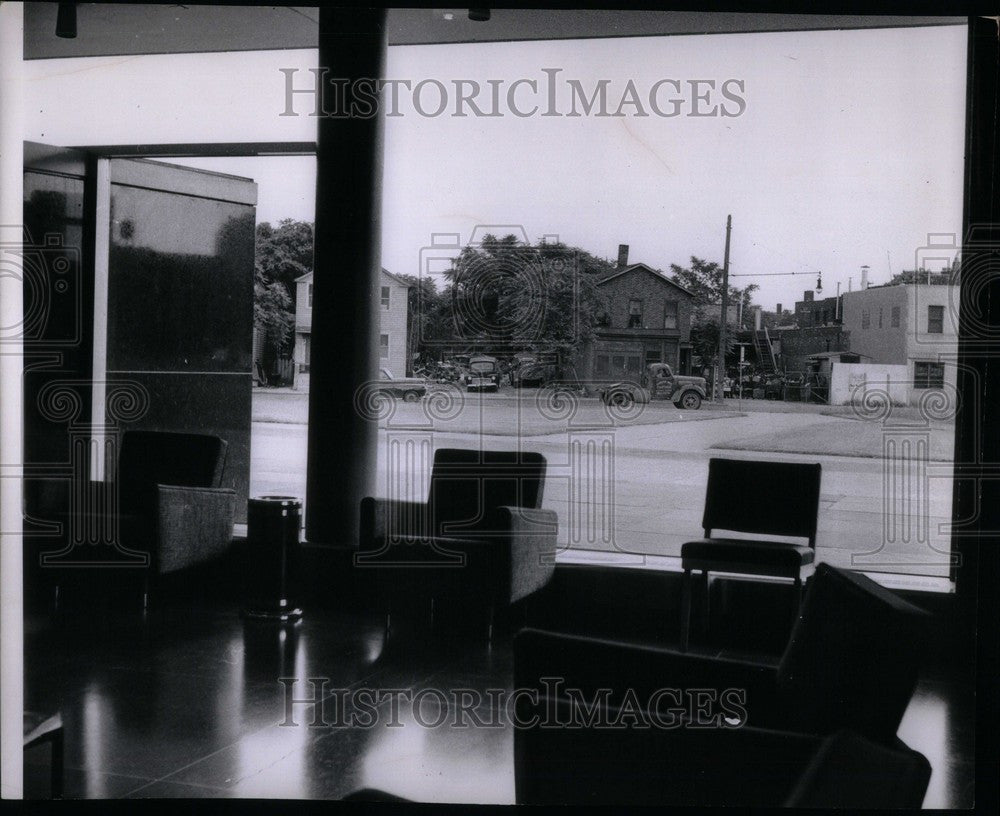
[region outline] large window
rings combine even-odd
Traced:
[[[390,287],[386,286],[381,287],[380,301],[382,309],[387,310],[390,308]]]
[[[379,335],[379,355],[380,359],[389,359],[389,335],[384,333]]]
[[[682,542],[699,537],[708,463],[712,456],[821,461],[824,469],[816,560],[866,570],[948,577],[953,420],[949,414],[912,429],[921,416],[908,341],[899,331],[888,285],[926,230],[961,233],[966,30],[960,26],[872,31],[835,30],[738,35],[389,47],[387,76],[435,78],[448,88],[453,77],[479,77],[479,109],[489,111],[488,79],[537,78],[537,96],[522,82],[514,104],[534,115],[514,116],[501,98],[500,116],[420,116],[401,93],[401,115],[386,120],[382,261],[391,272],[420,268],[440,291],[453,292],[452,262],[485,234],[502,241],[515,232],[544,258],[558,244],[580,250],[581,285],[552,287],[544,263],[516,283],[497,243],[477,255],[516,298],[498,304],[489,288],[461,290],[463,308],[482,303],[485,317],[449,347],[418,342],[414,352],[459,357],[474,353],[564,355],[583,384],[556,414],[533,385],[465,398],[461,415],[428,424],[422,411],[401,404],[384,424],[378,477],[385,490],[393,489],[392,449],[405,421],[425,423],[428,442],[539,450],[550,460],[545,504],[559,513],[561,547],[630,556],[678,556]],[[708,400],[697,410],[678,411],[669,400],[653,399],[610,417],[594,391],[601,382],[640,380],[657,344],[665,362],[711,377],[718,340],[719,292],[696,285],[721,279],[728,213],[732,211],[730,286],[756,288],[743,308],[744,324],[767,327],[779,372],[807,372],[811,355],[824,355],[821,388],[786,388],[757,365],[755,335],[730,340],[745,343],[741,410],[720,410]],[[715,116],[691,116],[689,100],[677,98],[678,116],[659,117],[642,101],[645,117],[623,98],[626,85],[648,90],[663,77],[664,52],[679,75],[737,77],[745,110],[720,96],[703,106]],[[619,290],[609,326],[597,318],[614,285],[588,287],[615,274],[618,246],[629,241],[629,263],[642,263],[693,291],[690,305],[654,287]],[[780,328],[774,305],[804,302],[821,269],[824,292],[843,296],[843,309],[812,302],[799,329]],[[543,334],[507,343],[506,315],[537,316]],[[451,256],[436,268],[425,264],[433,235],[459,235]],[[925,97],[930,86],[937,112],[915,128],[907,100]],[[921,493],[902,499],[885,487],[918,470]],[[609,115],[582,112],[576,83],[588,99],[603,86]],[[504,155],[519,161],[455,164],[455,156]],[[840,350],[859,353],[862,363],[841,378]],[[739,383],[739,348],[728,353],[724,375]],[[888,412],[865,411],[850,402],[867,396],[866,406],[888,399]],[[554,116],[542,91],[555,75]],[[569,462],[568,445],[596,459]],[[657,104],[665,111],[669,85],[660,84]],[[867,264],[870,285],[861,290],[859,267]],[[428,474],[413,463],[414,486]],[[890,325],[897,332],[877,343]]]

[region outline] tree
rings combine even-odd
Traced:
[[[254,325],[264,338],[263,361],[266,369],[270,369],[275,359],[287,355],[291,350],[293,338],[295,298],[295,280],[313,269],[313,224],[284,218],[275,229],[268,221],[257,225],[255,236],[254,301]]]
[[[487,234],[479,246],[466,246],[446,274],[448,282],[445,293],[450,299],[454,336],[485,348],[502,348],[559,353],[564,360],[570,360],[583,345],[593,339],[596,317],[607,305],[596,285],[598,278],[614,270],[610,263],[583,250],[560,243],[524,244],[511,235],[500,238]]]
[[[396,274],[395,276],[409,285],[408,296],[408,348],[411,355],[418,353],[423,360],[436,358],[437,345],[453,338],[452,323],[449,305],[450,298],[444,293],[438,291],[435,279],[425,276],[418,277],[406,274]]]
[[[723,288],[723,269],[717,263],[691,256],[689,267],[685,268],[675,264],[671,265],[671,279],[686,288],[693,294],[693,316],[690,336],[693,354],[699,356],[703,366],[714,366],[718,363],[721,322],[721,307]],[[740,328],[745,327],[752,318],[752,295],[759,287],[754,283],[741,289],[729,285],[728,290],[729,303],[735,305],[742,303]],[[728,331],[725,355],[729,355],[734,346],[735,337]]]
[[[671,263],[671,279],[691,292],[693,296],[693,304],[705,311],[705,307],[721,306],[723,287],[723,269],[717,263],[691,256],[689,267],[685,268]],[[752,310],[752,296],[760,287],[756,284],[750,284],[742,289],[729,285],[729,303],[735,305],[742,303],[742,315],[741,328],[748,323]]]
[[[261,271],[268,282],[280,282],[294,301],[296,279],[313,270],[313,247],[314,235],[312,223],[283,218],[275,228],[268,222],[259,223],[256,232],[256,248],[255,265]]]

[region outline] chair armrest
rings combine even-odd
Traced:
[[[851,731],[843,730],[826,737],[786,802],[786,807],[837,809],[918,809],[922,806],[931,774],[931,767],[924,756],[900,743],[898,749],[876,744]]]
[[[747,725],[767,727],[773,720],[773,710],[780,705],[775,678],[775,668],[767,664],[713,658],[675,651],[656,646],[538,630],[528,628],[518,633],[514,641],[514,687],[538,688],[545,694],[548,688],[539,682],[542,677],[558,677],[569,687],[591,695],[599,689],[611,689],[610,704],[615,704],[629,690],[644,700],[661,689],[704,690],[714,695],[713,712],[721,709],[723,692],[734,689],[736,695],[744,694]],[[738,701],[740,697],[726,696],[726,704]]]
[[[500,511],[508,526],[510,545],[510,601],[513,602],[528,596],[545,586],[554,574],[558,527],[558,515],[552,510],[518,507],[501,507]]]
[[[232,544],[236,499],[235,491],[228,488],[207,488],[158,485],[158,518],[155,560],[157,571],[162,574],[179,570],[195,564],[210,560],[225,553]]]
[[[427,537],[429,530],[428,507],[426,503],[411,502],[365,496],[360,505],[360,532],[359,551],[381,550],[394,540]]]

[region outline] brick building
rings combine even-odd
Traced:
[[[690,333],[692,309],[692,296],[690,292],[647,265],[642,263],[627,265],[627,246],[621,245],[619,253],[619,268],[599,281],[597,285],[607,301],[607,312],[601,316],[594,341],[581,350],[577,363],[583,377],[588,380],[625,379],[638,380],[646,363],[665,362],[677,371],[688,373],[691,363]]]

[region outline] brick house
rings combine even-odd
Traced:
[[[379,367],[388,369],[395,377],[404,377],[408,372],[409,353],[408,348],[408,284],[383,268],[380,277],[379,304],[380,315],[379,342]],[[295,374],[293,387],[298,390],[308,390],[311,355],[311,339],[313,272],[309,272],[296,280],[294,367]]]
[[[693,297],[690,292],[644,263],[626,265],[627,247],[622,245],[619,255],[619,268],[596,283],[607,301],[607,312],[599,317],[594,340],[582,349],[578,359],[578,368],[585,380],[630,379],[637,381],[647,363],[666,362],[676,371],[686,373],[690,372],[691,358],[690,333]]]

